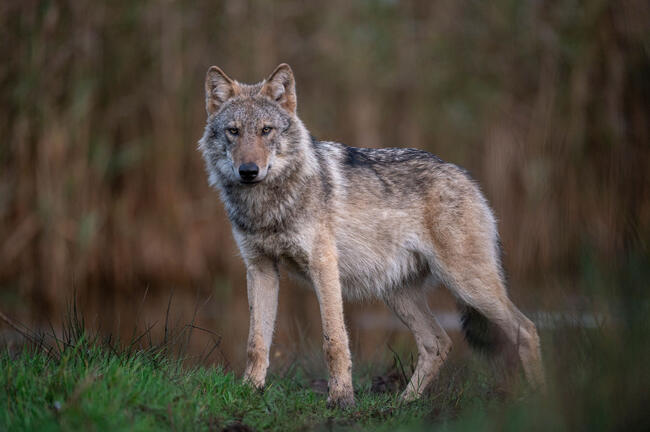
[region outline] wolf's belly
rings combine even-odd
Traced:
[[[352,300],[359,300],[375,298],[380,298],[395,290],[423,283],[428,279],[435,279],[424,256],[415,252],[404,250],[382,260],[378,260],[361,254],[353,254],[351,250],[347,252],[339,252],[339,270],[342,293],[345,298]],[[313,288],[313,284],[308,274],[291,260],[286,258],[281,261],[283,267],[291,277],[302,285]],[[436,284],[432,280],[430,284]]]
[[[431,275],[426,258],[420,252],[406,248],[395,248],[381,251],[362,247],[365,245],[357,245],[359,247],[339,248],[339,269],[343,295],[347,298],[357,300],[382,297],[395,290],[421,283]]]
[[[339,260],[340,275],[344,296],[353,299],[381,297],[390,292],[416,283],[420,283],[430,275],[429,265],[426,256],[430,256],[429,247],[423,239],[418,225],[407,212],[397,210],[385,211],[366,209],[367,211],[348,212],[345,219],[341,218],[337,220],[336,238]]]
[[[339,239],[338,245],[339,267],[339,273],[343,296],[351,300],[359,300],[373,298],[380,298],[394,290],[422,283],[426,280],[435,278],[432,274],[427,260],[422,252],[408,244],[360,242],[354,243]],[[304,268],[289,257],[284,257],[281,261],[282,265],[293,278],[304,285],[312,287],[312,283]]]

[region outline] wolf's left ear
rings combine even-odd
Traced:
[[[238,93],[239,87],[237,83],[226,75],[221,69],[216,66],[211,66],[206,75],[205,88],[206,96],[206,109],[208,116],[218,111],[220,106],[229,99]]]
[[[261,93],[277,102],[285,109],[289,112],[295,114],[297,106],[294,75],[289,65],[285,63],[279,65],[271,75],[266,79],[261,91]]]

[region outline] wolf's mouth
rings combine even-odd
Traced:
[[[256,179],[248,181],[246,180],[241,179],[240,182],[240,184],[247,185],[251,186],[262,182],[263,179]]]

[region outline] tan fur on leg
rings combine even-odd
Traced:
[[[540,341],[536,328],[533,322],[523,315],[515,305],[508,299],[509,307],[516,323],[517,332],[516,337],[512,339],[516,344],[521,362],[523,366],[525,375],[529,383],[534,387],[544,391],[546,387],[545,377],[541,354]],[[510,333],[514,336],[514,325]]]
[[[339,279],[338,260],[335,248],[330,233],[327,231],[320,235],[313,252],[310,267],[311,276],[319,301],[322,322],[324,342],[324,348],[329,374],[329,391],[328,404],[344,407],[354,405],[354,398],[351,373],[352,364],[347,333],[344,320],[341,287]]]
[[[269,353],[275,322],[279,287],[278,280],[278,273],[276,265],[269,259],[261,258],[247,264],[247,284],[250,318],[250,324],[247,353],[247,362],[244,380],[261,389],[265,383],[266,374],[269,363]]]
[[[505,293],[505,288],[496,270],[483,272],[483,277],[472,276],[472,269],[464,268],[463,272],[448,276],[450,289],[464,302],[474,308],[503,331],[511,344],[516,348],[527,379],[532,386],[543,390],[545,386],[544,374],[539,339],[535,326],[530,320],[523,315],[509,299]],[[454,266],[446,266],[447,273]]]
[[[418,348],[418,360],[416,368],[406,388],[402,394],[401,399],[408,402],[419,398],[431,381],[436,377],[450,350],[452,343],[449,337],[430,311],[427,303],[426,292],[422,289],[416,290],[402,290],[385,299],[387,304],[407,327],[412,331]]]

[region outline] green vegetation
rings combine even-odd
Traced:
[[[394,426],[413,422],[428,416],[435,397],[400,409],[394,395],[376,395],[363,388],[359,390],[357,408],[347,411],[326,409],[325,396],[311,391],[307,381],[297,376],[272,378],[264,393],[251,389],[230,373],[218,368],[185,368],[177,361],[168,359],[160,353],[147,352],[117,353],[80,340],[77,344],[66,348],[55,361],[40,351],[26,350],[14,358],[6,351],[0,359],[2,393],[0,400],[5,409],[0,412],[0,423],[9,429],[54,430],[161,430],[212,430],[241,422],[256,430],[294,430],[331,423],[338,425]],[[449,398],[450,408],[455,399]]]
[[[253,430],[349,429],[354,430],[419,430],[437,426],[445,430],[609,430],[625,426],[635,429],[649,420],[643,417],[648,382],[631,376],[625,366],[639,367],[640,359],[624,359],[621,369],[604,368],[586,351],[583,363],[572,366],[567,381],[554,381],[547,396],[531,394],[521,389],[508,394],[497,392],[489,370],[473,365],[448,365],[428,398],[402,407],[394,393],[373,393],[368,377],[357,377],[357,407],[345,411],[326,408],[325,396],[311,389],[309,381],[299,373],[283,377],[273,376],[263,394],[244,385],[235,375],[220,368],[185,367],[160,352],[140,351],[120,353],[88,342],[82,339],[54,358],[40,350],[26,349],[15,356],[6,351],[0,357],[0,430],[219,430],[246,426]],[[580,347],[587,350],[589,342]]]
[[[553,329],[542,333],[549,388],[545,395],[532,393],[515,380],[504,380],[499,367],[475,356],[448,362],[428,396],[420,401],[402,407],[395,391],[409,371],[395,366],[392,375],[372,376],[387,369],[377,365],[355,365],[357,406],[349,410],[328,409],[322,389],[300,368],[292,367],[281,376],[271,376],[264,393],[249,388],[233,373],[221,367],[192,366],[180,356],[186,335],[182,332],[168,333],[160,345],[142,342],[146,337],[135,338],[128,346],[87,334],[85,324],[73,310],[63,335],[56,338],[25,333],[32,342],[16,350],[7,346],[0,356],[0,430],[375,430],[555,430],[648,430],[650,419],[648,415],[650,378],[647,365],[650,358],[650,307],[645,287],[650,266],[646,258],[631,258],[612,278],[592,267],[583,271],[592,275],[585,280],[594,291],[594,310],[604,319],[592,328],[572,326],[572,315],[556,320]]]
[[[387,430],[423,424],[435,420],[454,429],[485,421],[488,413],[501,411],[506,407],[491,403],[487,383],[480,375],[463,373],[462,368],[444,377],[446,389],[420,402],[400,407],[395,394],[371,394],[368,380],[360,379],[356,408],[343,411],[326,408],[325,395],[316,393],[300,374],[284,377],[272,377],[266,390],[262,393],[248,387],[231,373],[219,368],[194,367],[187,368],[160,353],[148,352],[119,353],[82,341],[66,348],[56,360],[41,352],[29,348],[15,357],[6,352],[0,357],[0,384],[5,391],[0,396],[0,402],[4,408],[0,413],[0,428],[16,430],[219,430],[224,427],[243,424],[255,430],[298,430],[315,427],[355,428],[364,427]],[[529,397],[508,407],[513,416],[520,415],[524,407],[532,408],[539,398]],[[460,406],[472,406],[467,414],[455,420]]]

